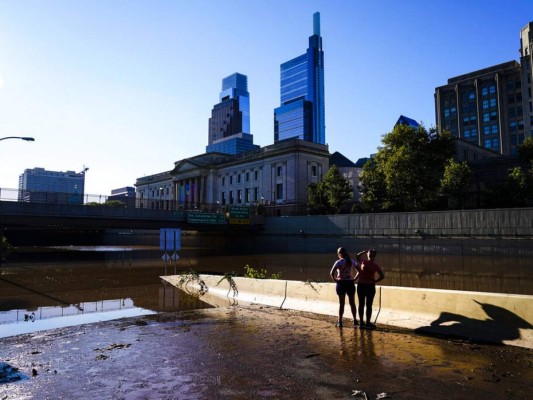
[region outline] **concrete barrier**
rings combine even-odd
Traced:
[[[523,295],[511,295],[490,293],[381,286],[377,286],[372,319],[381,324],[411,329],[417,332],[464,338],[498,344],[505,344],[529,348],[533,348],[533,296]],[[240,302],[253,303],[282,308],[333,316],[338,315],[338,300],[335,291],[335,283],[323,283],[234,277],[231,282],[221,276],[209,275],[199,275],[197,279],[184,281],[182,274],[162,277],[165,281],[184,290],[201,295],[203,300],[215,306],[226,306]],[[352,318],[348,303],[344,314],[346,318]]]

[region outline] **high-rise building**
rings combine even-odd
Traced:
[[[519,146],[525,138],[532,135],[533,113],[531,86],[532,75],[531,71],[533,42],[532,37],[533,25],[531,21],[521,32],[521,62],[511,61],[472,72],[448,79],[447,85],[436,88],[435,99],[437,129],[450,131],[453,136],[482,147],[504,155],[515,155]]]
[[[325,145],[324,73],[324,56],[322,48],[322,39],[320,33],[320,15],[317,11],[313,16],[313,35],[309,37],[309,46],[306,53],[282,64],[280,68],[280,106],[274,110],[274,142],[291,138],[295,138]]]
[[[218,152],[232,154],[237,154],[260,147],[253,144],[253,137],[250,133],[250,105],[249,94],[247,86],[247,77],[239,73],[235,73],[222,80],[222,90],[220,93],[220,102],[213,107],[211,118],[209,120],[209,132],[208,145],[205,152]]]
[[[529,136],[533,136],[533,97],[532,93],[533,83],[532,85],[533,77],[533,22],[529,22],[521,31],[520,50],[521,74],[522,90],[523,96],[522,101],[524,109],[529,114],[529,118],[524,118],[524,131],[529,132]]]
[[[18,201],[69,204],[83,204],[85,180],[85,173],[88,168],[86,168],[81,172],[77,173],[73,171],[60,172],[52,171],[48,171],[43,168],[35,168],[31,169],[26,169],[23,174],[19,176],[19,188]]]

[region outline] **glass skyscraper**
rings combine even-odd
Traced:
[[[317,11],[313,16],[313,35],[309,37],[309,47],[306,53],[282,64],[280,68],[280,98],[281,106],[274,110],[274,142],[291,138],[295,138],[325,145],[324,88],[324,56],[322,48],[322,39],[320,35],[320,15]]]
[[[222,80],[222,89],[220,93],[220,102],[213,107],[211,118],[209,120],[209,137],[206,152],[219,152],[231,154],[237,154],[260,147],[253,144],[253,137],[250,133],[250,107],[249,94],[247,86],[247,76],[239,73],[235,73]]]

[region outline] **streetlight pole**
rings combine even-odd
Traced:
[[[20,139],[26,141],[34,141],[36,140],[32,137],[23,137],[9,136],[11,137],[6,137],[0,138],[0,142],[1,140],[12,139]]]

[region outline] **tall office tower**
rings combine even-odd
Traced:
[[[518,151],[518,146],[523,143],[525,138],[532,135],[533,109],[531,93],[531,85],[532,75],[531,71],[532,33],[533,23],[530,22],[521,32],[521,62],[511,61],[486,68],[449,79],[447,85],[436,88],[435,96],[436,121],[438,130],[449,130],[453,136],[504,155],[516,155]]]
[[[322,39],[320,35],[320,15],[317,11],[313,16],[313,35],[309,37],[309,47],[306,53],[282,64],[280,68],[280,106],[274,110],[274,142],[292,138],[296,138],[325,145],[325,120],[324,97],[324,56],[322,48]]]
[[[18,201],[69,204],[83,204],[86,169],[78,173],[71,171],[62,172],[48,171],[43,168],[35,168],[31,169],[26,169],[23,174],[19,176],[19,184]]]
[[[209,119],[209,132],[208,145],[205,152],[219,152],[231,154],[237,154],[254,149],[259,148],[259,146],[253,144],[253,137],[250,133],[250,109],[249,94],[247,86],[247,77],[239,73],[235,73],[222,80],[222,90],[220,93],[220,102],[213,107],[211,119]]]
[[[523,109],[528,111],[529,115],[529,118],[524,118],[524,128],[525,132],[529,132],[529,136],[533,136],[533,98],[532,94],[533,86],[532,82],[533,80],[533,22],[529,22],[521,31],[521,44],[520,49],[522,74],[521,75],[522,88],[523,98],[522,96]]]

